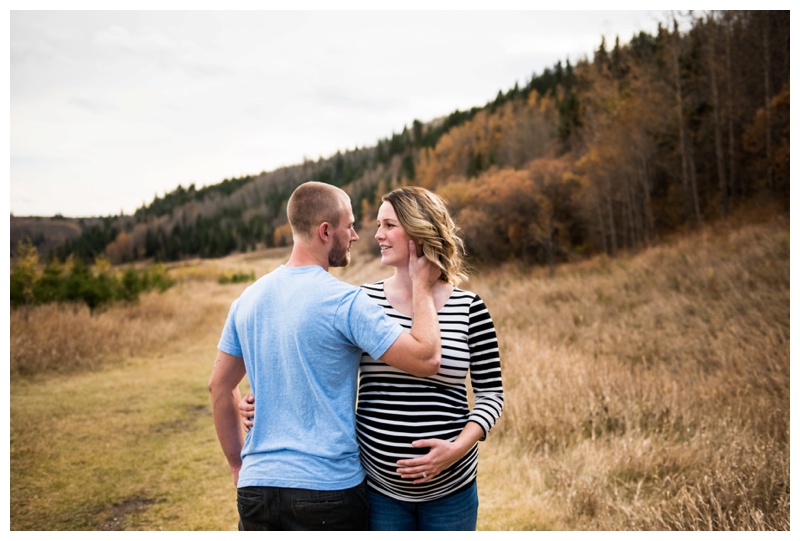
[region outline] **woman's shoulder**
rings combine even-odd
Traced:
[[[450,298],[451,303],[469,306],[471,310],[477,309],[482,310],[488,309],[484,299],[477,293],[473,291],[456,287],[455,287]]]
[[[478,294],[470,290],[463,289],[458,287],[453,287],[452,297],[457,298],[470,298],[472,299],[480,297]]]
[[[370,283],[361,284],[360,289],[366,292],[370,296],[374,297],[378,296],[382,297],[385,296],[384,287],[384,279],[376,282]]]

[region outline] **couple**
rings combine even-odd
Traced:
[[[349,244],[357,240],[349,197],[340,188],[309,181],[296,189],[286,207],[295,242],[288,262],[251,285],[231,306],[209,386],[217,434],[237,485],[240,529],[451,530],[476,528],[478,499],[476,486],[477,442],[484,439],[502,411],[503,397],[497,341],[490,316],[478,295],[454,287],[462,278],[462,245],[444,204],[434,193],[418,188],[400,188],[382,198],[375,237],[380,246],[382,263],[396,268],[391,279],[357,288],[336,280],[326,270],[349,263]],[[249,408],[239,397],[238,385],[246,374],[257,399]],[[239,415],[253,418],[251,431],[243,438]],[[469,409],[466,387],[469,371],[476,405]]]

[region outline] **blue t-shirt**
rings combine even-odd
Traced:
[[[374,304],[360,288],[341,282],[319,266],[293,267],[282,266],[249,286],[232,305],[218,346],[221,351],[244,359],[249,381],[255,397],[255,427],[246,435],[238,486],[264,486],[302,488],[316,490],[339,490],[353,487],[364,479],[355,432],[355,406],[359,363],[364,350],[374,358],[382,356],[404,330],[389,319],[382,308]]]

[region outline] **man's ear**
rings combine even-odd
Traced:
[[[318,233],[320,237],[323,242],[327,241],[330,237],[330,224],[327,222],[322,222],[318,228]]]

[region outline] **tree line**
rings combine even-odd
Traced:
[[[60,258],[71,252],[87,258],[106,257],[114,264],[149,258],[163,262],[191,257],[214,257],[288,243],[285,203],[294,187],[310,179],[338,185],[351,195],[357,220],[370,228],[382,194],[400,185],[420,184],[446,197],[466,238],[468,251],[477,261],[515,259],[546,265],[602,251],[609,254],[645,246],[680,228],[697,227],[766,198],[789,203],[789,11],[717,11],[665,19],[654,34],[639,32],[627,42],[602,40],[591,58],[560,62],[503,93],[487,104],[424,123],[419,121],[370,147],[338,152],[332,156],[199,189],[180,187],[130,216],[113,217],[62,249]]]

